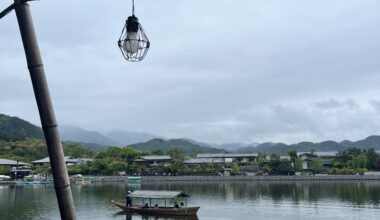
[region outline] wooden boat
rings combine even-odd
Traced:
[[[123,210],[130,213],[136,213],[153,215],[174,216],[187,216],[196,215],[200,207],[199,206],[191,207],[187,207],[187,200],[190,196],[187,195],[182,192],[178,191],[148,191],[136,190],[129,195],[133,199],[141,199],[141,206],[134,205],[130,207],[126,206],[125,202],[117,202],[112,200],[111,202]],[[176,207],[166,207],[166,200],[176,200],[181,198],[185,199],[185,203],[183,206],[175,208]],[[165,200],[165,206],[151,206],[152,199],[157,200]],[[147,199],[149,200],[149,204],[143,202]],[[134,202],[131,203],[134,204]]]

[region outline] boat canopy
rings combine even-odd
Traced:
[[[180,191],[155,191],[141,190],[137,190],[133,192],[129,195],[133,198],[140,198],[163,199],[173,199],[179,197],[186,198],[190,197],[190,196]]]

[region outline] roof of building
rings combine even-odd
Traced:
[[[79,159],[85,162],[91,162],[95,160],[91,158],[90,158],[81,158]]]
[[[316,156],[323,157],[335,157],[338,152],[336,151],[328,151],[326,152],[314,152],[312,153],[316,155]],[[297,155],[299,156],[303,154],[312,154],[311,152],[298,152]]]
[[[237,154],[231,153],[213,153],[207,154],[209,153],[202,153],[204,154],[199,154],[198,153],[197,158],[227,158],[248,157],[256,157],[259,155],[256,153],[235,153]]]
[[[137,190],[133,192],[129,195],[133,198],[143,198],[162,199],[172,199],[178,197],[190,197],[190,196],[180,191],[159,191],[141,190]]]
[[[291,160],[291,157],[287,155],[285,156],[280,156],[280,160]]]
[[[83,161],[87,161],[86,160],[82,160],[79,158],[73,158],[69,156],[65,156],[67,157],[64,157],[65,162],[68,163],[78,163]],[[50,161],[49,157],[45,157],[45,158],[38,160],[32,161],[33,165],[35,163],[50,163]]]
[[[140,158],[147,161],[152,160],[171,160],[171,156],[167,155],[154,155],[150,156],[141,156]]]
[[[223,163],[225,162],[224,159],[220,158],[191,158],[184,161],[185,164],[202,164],[219,163]]]
[[[18,161],[11,160],[5,159],[0,159],[0,165],[9,165],[7,166],[12,165],[26,165],[26,163]]]

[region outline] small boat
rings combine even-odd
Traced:
[[[137,199],[141,199],[141,206],[134,205],[129,207],[126,206],[125,202],[117,202],[112,200],[111,202],[126,212],[133,213],[147,214],[152,215],[175,216],[187,216],[196,215],[200,207],[199,206],[191,207],[187,207],[187,200],[190,196],[180,191],[154,191],[136,190],[129,195],[135,201]],[[182,206],[178,206],[170,207],[166,206],[168,200],[173,200],[175,201],[179,199],[184,199],[186,203]],[[152,200],[164,200],[165,204],[164,206],[160,206],[156,205],[152,206]],[[143,202],[149,199],[149,204]],[[133,205],[136,202],[132,202]]]

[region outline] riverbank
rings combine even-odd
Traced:
[[[162,181],[160,182],[171,181],[175,182],[184,181],[329,181],[327,180],[334,181],[357,180],[374,180],[372,181],[380,180],[380,176],[370,175],[367,176],[363,175],[327,175],[323,176],[143,176],[141,180],[143,182]]]
[[[0,185],[13,185],[17,182],[14,181],[0,181]]]

